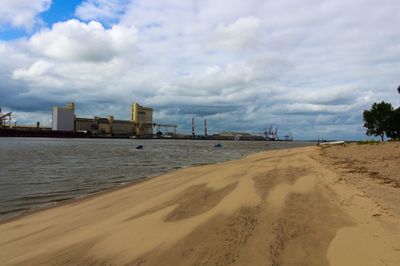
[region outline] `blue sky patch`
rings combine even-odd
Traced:
[[[69,1],[61,0],[53,0],[50,9],[44,12],[40,15],[40,18],[50,27],[55,23],[57,22],[69,20],[69,19],[74,18],[74,14],[76,7],[83,1],[79,0],[67,0]]]

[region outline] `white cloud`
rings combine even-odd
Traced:
[[[245,48],[251,48],[255,47],[258,43],[258,38],[260,33],[261,23],[259,19],[250,15],[249,17],[242,17],[238,19],[229,25],[225,25],[224,23],[220,23],[216,26],[215,33],[215,39],[216,45],[222,48],[235,51],[239,51]]]
[[[300,103],[291,103],[293,104],[288,104],[285,106],[287,110],[288,113],[308,113],[312,114],[312,113],[316,114],[325,113],[340,113],[349,111],[349,105],[326,105],[320,104]]]
[[[35,34],[29,40],[20,40],[13,45],[18,48],[20,53],[30,54],[30,59],[23,66],[15,67],[10,74],[13,83],[25,84],[24,92],[19,96],[27,98],[39,98],[48,101],[70,100],[78,99],[82,101],[95,101],[99,99],[107,98],[111,101],[123,100],[130,91],[135,90],[137,84],[141,84],[142,77],[146,77],[146,74],[132,77],[130,71],[143,69],[138,63],[137,67],[128,65],[136,61],[137,32],[135,28],[119,25],[115,25],[106,30],[100,23],[92,21],[87,24],[76,20],[68,20],[70,21],[55,23],[51,29],[45,29]],[[125,91],[123,93],[115,93],[115,90]]]
[[[37,15],[42,12],[47,10],[50,6],[52,1],[50,0],[2,0],[0,4],[0,25],[10,25],[13,27],[18,27],[28,29],[32,29],[34,25],[38,22]]]
[[[136,29],[133,27],[126,27],[118,25],[114,25],[111,29],[105,29],[100,23],[93,21],[86,24],[76,20],[71,20],[64,22],[60,22],[53,25],[52,29],[45,29],[34,35],[30,38],[28,45],[35,53],[55,60],[78,61],[107,61],[118,55],[131,52],[136,44]]]
[[[112,21],[116,19],[124,12],[124,8],[128,1],[126,0],[86,0],[81,3],[76,9],[75,13],[77,17],[83,20],[90,21],[88,20]]]

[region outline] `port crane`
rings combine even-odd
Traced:
[[[266,128],[264,132],[265,133],[257,133],[259,134],[263,134],[265,139],[265,140],[274,141],[280,140],[278,134],[278,130],[279,126],[277,125],[271,125],[268,130]],[[291,131],[285,135],[284,138],[285,141],[293,141],[293,134]]]
[[[285,141],[293,141],[293,134],[294,133],[290,132],[286,135],[285,136]]]
[[[12,118],[11,119],[12,112],[10,112],[3,114],[1,110],[1,107],[0,110],[0,128],[4,128],[9,127],[11,126],[11,122]]]
[[[155,123],[154,122],[153,127],[156,127],[156,131],[157,133],[162,131],[159,130],[162,128],[173,128],[173,136],[177,135],[176,134],[176,128],[178,127],[177,125],[167,124],[159,124]]]
[[[275,128],[272,124],[267,132],[267,130],[265,130],[264,135],[266,140],[279,140],[278,135],[278,126],[275,126]]]

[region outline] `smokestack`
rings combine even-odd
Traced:
[[[208,120],[204,119],[204,133],[207,138],[207,121]]]
[[[194,121],[194,117],[192,117],[192,136],[195,137],[195,128]]]

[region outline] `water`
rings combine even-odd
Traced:
[[[26,211],[50,205],[70,199],[84,196],[126,183],[138,179],[158,175],[174,169],[194,165],[221,162],[227,160],[240,158],[251,153],[268,150],[309,145],[311,143],[280,142],[221,141],[223,148],[214,148],[215,141],[167,140],[111,139],[62,139],[28,138],[0,138],[0,220],[9,217],[18,215]],[[134,149],[138,145],[144,145],[143,150]]]

